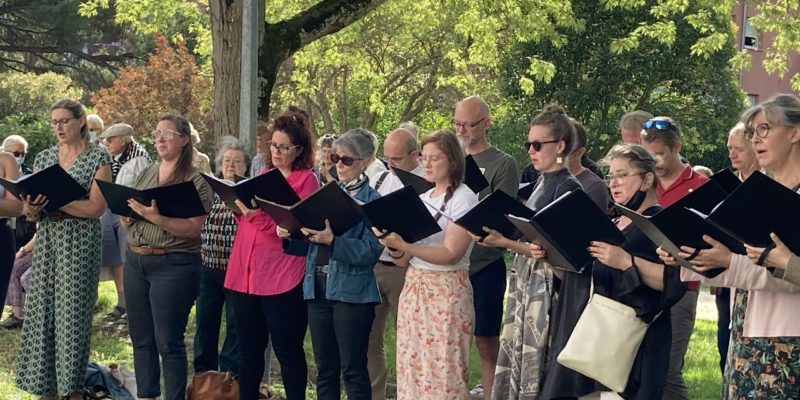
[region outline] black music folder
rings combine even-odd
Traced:
[[[599,241],[619,246],[625,242],[626,238],[602,210],[581,190],[575,190],[560,197],[536,213],[531,220],[512,215],[506,216],[521,233],[530,241],[537,244],[545,249],[548,261],[555,267],[572,272],[580,272],[594,260],[588,253],[587,248],[591,241]]]
[[[134,199],[143,204],[148,206],[152,200],[156,201],[160,214],[167,217],[176,218],[190,218],[208,214],[193,182],[189,181],[141,190],[101,180],[95,179],[97,184],[106,200],[108,206],[114,214],[130,217],[141,220],[143,218],[131,210],[127,203],[128,199]]]
[[[440,227],[420,198],[412,186],[406,186],[401,189],[374,200],[361,207],[372,225],[378,229],[396,233],[409,243],[413,243],[441,231]]]
[[[653,243],[673,256],[679,265],[707,277],[712,278],[724,272],[725,268],[717,268],[706,271],[699,271],[687,260],[679,256],[681,246],[687,246],[699,249],[707,249],[712,247],[702,239],[702,235],[708,235],[723,243],[734,253],[744,254],[744,248],[741,243],[707,222],[701,217],[681,207],[675,208],[671,206],[649,217],[638,213],[623,206],[616,205],[617,210],[623,215],[629,218]]]
[[[535,187],[536,182],[527,182],[525,183],[520,183],[518,187],[517,198],[524,202],[528,200],[532,194]]]
[[[418,195],[422,194],[433,188],[435,186],[434,183],[427,181],[426,179],[411,172],[405,171],[398,168],[392,168],[392,169],[404,186],[411,186]]]
[[[334,235],[341,235],[366,218],[361,209],[354,199],[342,190],[336,182],[329,182],[308,197],[288,207],[256,196],[256,201],[261,209],[275,220],[277,224],[291,232],[293,238],[308,241],[299,230],[303,227],[322,231],[325,227],[325,219],[329,220]]]
[[[252,201],[256,196],[278,204],[287,205],[296,204],[300,199],[283,176],[278,169],[273,169],[265,173],[251,178],[246,178],[238,181],[234,184],[207,174],[203,173],[202,176],[232,211],[239,214],[239,209],[234,201],[238,199],[247,206],[252,208]]]
[[[465,171],[464,182],[473,192],[477,194],[487,187],[489,187],[489,183],[486,179],[483,173],[474,159],[472,155],[467,155],[465,158]]]
[[[772,231],[777,234],[790,250],[796,254],[800,254],[800,229],[796,226],[800,218],[800,195],[763,174],[756,171],[735,190],[707,216],[706,220],[732,237],[743,243],[758,247],[771,247],[772,241],[769,235]],[[696,214],[703,216],[702,211],[694,210]]]
[[[693,208],[703,213],[708,214],[732,192],[742,183],[735,174],[728,169],[724,169],[711,176],[709,180],[674,203],[667,208]]]
[[[527,219],[532,218],[535,212],[504,192],[498,189],[493,192],[482,200],[474,207],[459,218],[453,221],[457,224],[463,227],[476,236],[484,237],[488,234],[482,229],[484,226],[499,232],[504,236],[512,239],[519,236],[516,232],[516,227],[504,216],[513,215]]]
[[[21,178],[15,181],[8,180],[0,177],[0,185],[16,197],[22,200],[24,196],[30,195],[34,198],[39,195],[45,195],[49,201],[45,209],[48,211],[54,211],[71,202],[87,196],[87,191],[76,181],[58,164],[53,165],[35,173]]]

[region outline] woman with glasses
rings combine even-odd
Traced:
[[[500,350],[492,393],[492,398],[537,398],[540,390],[549,325],[547,316],[551,302],[552,272],[542,263],[534,263],[529,256],[530,251],[526,243],[507,238],[498,232],[485,227],[487,234],[484,238],[473,237],[479,245],[509,249],[515,253],[512,272],[509,276],[507,302],[508,306],[505,313],[500,341]],[[533,166],[540,174],[526,206],[534,210],[539,210],[567,192],[581,189],[581,185],[567,168],[567,155],[571,153],[576,141],[575,127],[562,108],[556,105],[551,105],[531,119],[527,139],[524,144]]]
[[[581,274],[562,274],[579,279],[564,279],[558,292],[558,299],[553,310],[548,363],[542,399],[576,398],[608,390],[595,381],[559,364],[557,358],[567,342],[590,297],[590,286],[593,280],[595,293],[608,297],[635,309],[638,317],[650,325],[639,348],[624,391],[620,395],[626,399],[660,399],[665,385],[670,353],[671,335],[670,309],[683,295],[686,289],[675,269],[666,267],[659,261],[654,244],[624,215],[614,221],[627,240],[619,246],[601,242],[591,242],[587,252],[597,260]],[[643,146],[627,144],[613,147],[604,160],[609,167],[609,174],[606,178],[614,202],[648,216],[653,215],[662,209],[657,204],[655,187],[656,177],[656,160]],[[538,260],[547,260],[547,255],[541,247],[531,244],[531,255]]]
[[[779,237],[773,236],[775,248],[764,254],[765,249],[747,246],[747,255],[733,254],[727,247],[711,238],[704,238],[712,247],[701,251],[690,261],[700,271],[721,267],[728,269],[717,277],[709,279],[685,269],[680,270],[683,280],[701,280],[716,286],[735,288],[731,321],[731,340],[723,382],[722,399],[753,398],[755,392],[762,398],[800,398],[800,386],[797,381],[800,371],[800,320],[793,317],[800,308],[800,286],[797,278],[800,259],[781,242]],[[745,126],[745,137],[750,140],[759,165],[776,181],[786,187],[800,193],[800,99],[793,95],[781,94],[747,110],[741,119]],[[665,263],[675,265],[674,259],[659,249],[659,254]],[[681,256],[687,257],[693,254],[695,249],[683,246]],[[769,198],[765,197],[763,207],[769,208]],[[774,267],[774,273],[764,267]]]
[[[331,161],[330,157],[332,150],[332,145],[337,136],[330,134],[326,134],[318,139],[317,143],[318,153],[316,170],[322,184],[337,180],[335,166]]]
[[[48,201],[42,195],[35,198],[28,196],[24,202],[24,212],[29,221],[40,221],[33,253],[33,270],[24,312],[25,316],[16,373],[16,383],[22,389],[46,399],[55,399],[67,396],[72,399],[81,399],[89,353],[89,345],[91,334],[92,310],[96,297],[99,276],[101,243],[101,227],[99,218],[105,210],[107,204],[93,179],[111,180],[110,157],[106,151],[90,143],[85,111],[78,101],[66,99],[56,102],[51,108],[50,123],[57,140],[56,145],[41,152],[36,158],[34,170],[38,172],[57,163],[89,193],[85,198],[73,201],[53,212],[43,210]]]
[[[263,354],[270,339],[280,365],[286,395],[289,400],[304,399],[307,380],[307,367],[303,346],[307,323],[307,309],[303,299],[302,282],[307,257],[284,253],[284,243],[277,233],[277,223],[267,214],[253,206],[237,202],[239,214],[235,218],[238,226],[225,279],[225,289],[231,289],[239,344],[240,400],[256,400],[265,365]],[[319,186],[318,180],[311,169],[314,163],[314,152],[312,136],[304,116],[293,113],[285,113],[274,120],[271,127],[272,138],[269,144],[272,166],[277,168],[300,198],[309,197]]]
[[[397,324],[397,399],[442,399],[469,398],[468,381],[469,352],[474,322],[473,292],[468,274],[469,256],[473,243],[467,231],[446,218],[444,214],[456,218],[464,214],[478,203],[477,197],[463,182],[465,166],[464,156],[455,133],[440,131],[426,136],[422,141],[422,163],[426,180],[435,184],[434,188],[420,195],[443,231],[414,243],[408,243],[396,233],[373,231],[383,238],[380,242],[390,250],[390,255],[400,267],[409,267],[399,301]]]
[[[317,399],[340,399],[340,381],[344,381],[347,398],[367,400],[371,398],[370,379],[367,368],[367,353],[370,331],[374,317],[374,308],[381,300],[373,270],[383,248],[365,220],[339,236],[335,236],[328,225],[322,230],[303,228],[302,232],[311,242],[311,246],[289,238],[289,231],[279,227],[278,235],[290,241],[289,250],[298,254],[307,254],[303,287],[304,297],[308,302],[308,315],[315,362],[317,366]],[[359,203],[366,203],[381,197],[369,184],[365,172],[369,158],[375,150],[370,135],[359,129],[347,132],[333,142],[330,160],[335,165],[341,187]]]
[[[206,215],[189,218],[174,218],[161,215],[156,201],[146,205],[130,198],[127,204],[142,220],[122,216],[121,221],[126,228],[128,248],[123,269],[129,328],[136,371],[137,395],[140,399],[154,399],[161,396],[160,378],[162,370],[165,389],[163,399],[176,400],[185,398],[186,380],[188,370],[184,336],[190,311],[198,294],[200,284],[201,250],[201,230],[206,219]],[[161,161],[146,168],[137,177],[133,187],[140,190],[190,181],[194,184],[206,211],[210,209],[213,193],[192,162],[193,153],[190,124],[183,116],[168,113],[161,115],[152,137]]]

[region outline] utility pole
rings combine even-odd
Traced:
[[[239,127],[239,137],[248,154],[255,155],[255,142],[259,88],[258,69],[258,54],[260,39],[263,34],[265,17],[264,0],[244,0],[242,14],[241,73]]]

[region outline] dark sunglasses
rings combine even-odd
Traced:
[[[644,129],[649,129],[653,127],[659,130],[667,130],[671,129],[676,130],[674,124],[668,121],[664,120],[648,120],[642,125]]]
[[[11,152],[14,156],[15,157],[22,157],[26,155],[26,152],[24,151],[13,151],[15,152]]]
[[[352,166],[354,162],[362,159],[359,159],[347,156],[339,156],[338,154],[332,153],[331,155],[330,153],[330,158],[331,162],[335,165],[336,164],[340,161],[346,166]]]
[[[534,141],[525,141],[524,143],[524,147],[526,151],[530,151],[531,147],[536,151],[541,151],[541,149],[544,144],[555,143],[559,142],[561,140],[557,140],[541,141],[536,140]]]

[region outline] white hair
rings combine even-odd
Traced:
[[[27,152],[28,148],[28,143],[22,136],[16,135],[10,135],[4,139],[2,144],[2,148],[4,152],[8,145],[18,144],[22,145],[25,152]]]
[[[96,114],[88,114],[86,118],[88,123],[89,121],[94,122],[97,126],[98,124],[99,130],[100,132],[104,131],[104,122],[100,116]]]

